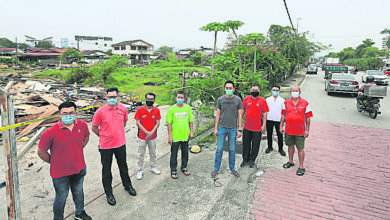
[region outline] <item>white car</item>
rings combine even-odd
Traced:
[[[366,70],[362,77],[362,82],[366,82],[366,79],[369,75],[374,77],[374,83],[378,85],[389,85],[389,79],[382,71],[378,70]]]

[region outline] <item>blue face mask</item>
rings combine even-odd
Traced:
[[[279,92],[277,91],[272,91],[272,95],[274,96],[278,96],[279,94]]]
[[[68,125],[72,124],[75,119],[75,116],[73,115],[69,115],[65,116],[62,116],[62,119],[61,119],[64,124]]]
[[[184,103],[184,99],[178,99],[176,100],[179,105],[180,103],[180,105]]]
[[[111,105],[115,105],[117,103],[117,99],[113,98],[109,98],[108,100],[107,98],[107,103]]]

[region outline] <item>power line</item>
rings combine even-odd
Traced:
[[[296,29],[295,29],[290,15],[287,5],[286,0],[283,0],[285,6],[289,19],[291,26],[293,29],[295,33],[296,34],[297,34]]]

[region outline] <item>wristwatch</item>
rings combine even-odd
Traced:
[[[237,130],[240,132],[243,132],[243,130],[241,129]]]

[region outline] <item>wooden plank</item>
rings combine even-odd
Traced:
[[[24,136],[29,134],[32,130],[44,122],[45,121],[37,121],[39,122],[35,122],[29,125],[21,132],[20,131],[19,138],[20,138]],[[49,116],[54,115],[58,112],[58,109],[51,109],[42,114],[39,118],[44,118]]]
[[[26,110],[24,111],[27,115],[40,114],[41,114],[48,111],[53,110],[58,110],[58,107],[53,105],[46,105],[48,106],[35,107],[31,109]]]
[[[34,144],[39,138],[42,133],[47,129],[47,127],[43,127],[41,128],[40,128],[37,132],[28,142],[23,148],[22,150],[18,152],[17,157],[18,160],[20,160],[23,155],[29,151]]]
[[[63,103],[63,101],[59,99],[54,97],[51,95],[45,95],[40,97],[42,98],[51,104],[58,106]]]

